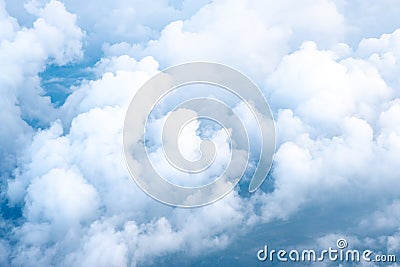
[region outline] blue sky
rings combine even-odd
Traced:
[[[328,0],[277,1],[235,0],[198,1],[136,0],[90,1],[0,0],[0,157],[1,196],[0,215],[0,266],[267,266],[257,260],[256,252],[264,247],[322,249],[335,245],[338,238],[346,238],[351,248],[372,250],[378,253],[400,255],[400,78],[400,3],[395,0],[372,1]],[[271,173],[259,190],[252,194],[247,193],[248,176],[223,199],[211,205],[194,209],[173,208],[155,201],[140,190],[131,178],[125,164],[122,148],[122,131],[125,114],[130,101],[142,84],[159,71],[171,65],[198,60],[216,62],[232,66],[252,79],[261,90],[271,106],[276,128],[276,154]],[[152,156],[165,174],[170,171],[160,159],[162,153],[154,149]],[[185,133],[184,139],[195,144],[200,130],[195,128]],[[225,154],[226,140],[217,137],[216,142]],[[339,266],[339,263],[325,262],[323,266]],[[160,122],[155,120],[152,125],[156,131]],[[353,266],[375,266],[356,262]],[[216,170],[225,164],[217,161]],[[194,153],[188,145],[186,153]],[[250,135],[256,133],[249,127]]]

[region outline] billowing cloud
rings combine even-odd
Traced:
[[[189,19],[175,21],[166,26],[157,40],[151,40],[140,49],[136,44],[130,50],[125,46],[115,45],[114,50],[119,49],[125,52],[142,55],[153,55],[165,66],[193,60],[209,60],[224,63],[242,69],[246,69],[248,74],[254,79],[259,79],[276,67],[282,56],[305,40],[311,39],[328,48],[341,39],[344,34],[344,24],[342,15],[338,13],[333,3],[322,0],[294,3],[287,1],[216,1],[203,7]]]
[[[88,266],[189,265],[192,260],[208,264],[217,258],[223,265],[255,264],[257,250],[269,241],[285,246],[304,247],[314,243],[317,247],[329,247],[344,235],[352,245],[384,251],[399,252],[399,159],[400,147],[399,32],[392,24],[376,28],[378,36],[363,28],[363,23],[350,23],[357,18],[365,22],[366,14],[349,13],[346,8],[347,1],[312,0],[308,1],[219,1],[196,3],[192,1],[170,4],[166,1],[157,1],[152,10],[143,2],[107,1],[96,10],[93,1],[78,3],[53,1],[28,1],[23,12],[21,1],[0,3],[0,93],[1,115],[0,144],[2,188],[2,209],[0,249],[0,265],[61,266]],[[199,209],[176,209],[154,201],[141,191],[129,176],[122,153],[122,129],[126,110],[131,99],[141,85],[164,66],[192,60],[210,60],[232,65],[254,79],[272,106],[277,128],[277,151],[270,178],[258,192],[248,195],[240,186],[220,201]],[[88,70],[92,75],[71,88],[68,96],[60,107],[54,107],[42,86],[39,73],[56,66],[70,64],[105,52]],[[224,131],[214,131],[212,136],[222,155],[200,181],[207,181],[225,165],[224,156],[230,152]],[[195,121],[182,132],[182,141],[192,144],[181,148],[189,158],[197,155],[200,121]],[[162,172],[171,173],[157,145],[150,155]],[[150,122],[149,132],[155,136],[166,114]],[[238,103],[234,110],[246,118],[242,105]],[[367,2],[375,13],[383,7]],[[249,123],[250,134],[255,134],[255,126]],[[356,32],[361,38],[349,37],[349,32]],[[389,2],[395,10],[399,5]],[[174,174],[173,179],[185,179]]]
[[[15,19],[9,16],[6,11],[3,0],[0,4],[1,9],[3,38],[0,44],[0,54],[2,63],[0,67],[0,78],[2,110],[1,122],[8,127],[2,127],[0,132],[1,142],[0,153],[3,159],[2,165],[13,164],[13,154],[20,150],[26,140],[32,133],[31,125],[43,125],[55,119],[56,113],[51,106],[49,97],[44,97],[45,93],[41,87],[38,73],[44,70],[47,64],[63,65],[80,58],[82,54],[82,31],[76,25],[76,16],[67,12],[62,3],[53,0],[43,8],[37,10],[37,18],[31,28],[20,27]]]

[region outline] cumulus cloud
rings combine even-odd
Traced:
[[[399,49],[400,37],[400,30],[398,29],[391,33],[387,33],[383,34],[378,38],[366,38],[361,41],[359,46],[357,52],[360,56],[367,59],[374,65],[378,68],[382,76],[384,77],[388,84],[396,88],[399,88],[400,82],[398,77],[399,76],[395,74],[399,67],[399,61],[400,53]],[[396,95],[399,96],[398,90]]]
[[[151,58],[145,58],[138,62],[131,58],[123,56],[100,61],[97,65],[97,71],[105,73],[96,80],[84,84],[72,93],[60,110],[66,121],[56,120],[50,128],[36,132],[32,143],[25,151],[15,172],[15,177],[8,182],[8,200],[15,205],[22,205],[24,223],[15,230],[12,238],[18,240],[18,254],[11,254],[13,266],[30,260],[34,265],[50,264],[54,261],[61,265],[77,264],[86,266],[135,265],[140,262],[151,263],[155,257],[184,250],[195,255],[209,248],[220,249],[227,246],[232,237],[227,234],[228,229],[234,229],[243,222],[248,220],[241,200],[235,193],[217,205],[208,207],[202,210],[184,211],[169,208],[150,199],[136,186],[129,176],[122,155],[122,129],[126,108],[136,89],[157,70],[158,64]],[[219,214],[208,219],[207,224],[203,219],[212,213]],[[134,65],[125,65],[126,60]],[[100,241],[105,246],[97,246]],[[112,255],[104,251],[113,251]],[[228,224],[221,223],[229,220]],[[220,143],[224,144],[224,139]]]
[[[2,127],[0,132],[1,140],[0,153],[5,160],[2,165],[12,164],[13,154],[21,149],[26,139],[33,133],[29,124],[33,122],[40,125],[46,124],[55,118],[55,112],[50,103],[50,99],[44,96],[44,92],[40,85],[39,72],[43,71],[48,63],[62,65],[82,57],[82,32],[76,25],[76,16],[67,12],[62,3],[53,1],[38,11],[37,18],[31,28],[20,28],[16,20],[7,14],[3,0],[0,5],[4,32],[2,41],[0,45],[0,53],[2,60],[0,68],[0,78],[2,110],[1,120],[6,127]],[[62,23],[56,18],[64,18]],[[10,157],[10,163],[6,162]]]
[[[81,4],[53,1],[30,1],[25,6],[30,15],[17,8],[19,1],[6,6],[18,19],[8,15],[5,2],[0,2],[0,56],[1,115],[0,146],[2,177],[4,206],[21,211],[16,222],[3,211],[0,224],[10,230],[4,233],[0,242],[0,265],[61,266],[125,266],[188,263],[181,258],[195,259],[212,251],[234,248],[236,265],[252,263],[257,249],[270,240],[286,245],[306,246],[311,243],[332,246],[338,237],[347,236],[354,246],[370,245],[375,250],[399,251],[399,190],[400,116],[398,48],[399,31],[385,25],[376,37],[361,27],[350,23],[356,17],[366,18],[365,14],[350,14],[344,11],[347,2],[322,0],[298,1],[214,1],[207,4],[191,1],[170,5],[165,1],[156,1],[154,12],[141,2],[114,1],[105,3],[94,13],[92,0]],[[261,190],[249,196],[238,187],[222,200],[209,206],[193,210],[175,209],[154,201],[141,191],[131,179],[125,165],[122,150],[122,127],[127,106],[138,88],[162,67],[188,60],[212,60],[231,65],[254,78],[270,102],[276,120],[277,136],[277,152],[271,176]],[[65,65],[83,58],[84,41],[94,42],[105,53],[90,69],[94,76],[74,87],[62,106],[54,107],[42,88],[38,73],[55,65]],[[184,131],[182,138],[194,145],[182,147],[184,154],[194,157],[200,139],[197,131],[200,124],[197,120]],[[226,136],[215,131],[213,138],[223,153],[228,154]],[[153,159],[164,172],[170,171],[161,160],[162,150],[153,150]],[[201,180],[206,181],[224,164],[223,157]],[[364,39],[350,38],[348,34],[355,26]],[[246,233],[252,239],[235,246],[235,239],[243,240]],[[234,109],[247,118],[240,103]],[[155,130],[164,118],[150,123]],[[219,257],[223,265],[233,259]],[[88,44],[89,53],[100,53]],[[250,134],[254,134],[255,125],[249,124]],[[382,8],[377,4],[373,4],[375,10]],[[201,262],[213,261],[204,257]]]
[[[69,11],[77,15],[79,25],[87,34],[85,41],[89,49],[85,51],[87,60],[92,61],[101,56],[102,47],[106,50],[111,45],[117,43],[139,43],[147,41],[158,36],[160,31],[169,23],[177,19],[186,19],[196,12],[200,7],[209,2],[209,0],[192,1],[194,0],[176,1],[157,0],[150,3],[142,0],[128,1],[121,0],[113,1],[104,1],[100,4],[96,1],[91,0],[86,2],[64,1],[63,3]],[[20,20],[23,25],[30,25],[35,19],[34,14],[49,1],[45,0],[17,0],[15,1],[7,1],[7,8],[9,12]]]
[[[257,81],[275,68],[283,55],[300,44],[305,40],[313,39],[320,44],[328,47],[340,40],[344,30],[343,17],[337,11],[334,4],[328,1],[317,0],[294,3],[290,1],[216,1],[203,7],[193,16],[189,19],[175,21],[166,26],[157,40],[152,40],[145,44],[141,53],[153,55],[164,65],[176,64],[180,62],[194,60],[209,60],[223,63],[246,70],[247,74]]]
[[[317,199],[326,205],[331,201],[340,202],[351,197],[353,202],[362,202],[384,203],[396,197],[397,187],[395,186],[398,173],[393,163],[392,149],[397,150],[396,145],[384,145],[387,141],[397,139],[397,127],[395,122],[399,113],[395,112],[398,99],[396,99],[397,92],[386,83],[376,66],[367,60],[348,58],[336,60],[335,54],[329,51],[319,51],[313,43],[305,43],[299,51],[285,57],[275,72],[268,78],[267,83],[271,96],[271,101],[279,111],[277,119],[278,137],[280,144],[276,156],[274,175],[276,182],[276,190],[266,197],[265,208],[267,216],[285,216],[298,209],[303,203]],[[380,198],[385,195],[385,202]]]

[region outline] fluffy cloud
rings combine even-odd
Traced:
[[[33,132],[28,124],[44,125],[55,118],[55,112],[51,106],[49,97],[45,97],[44,92],[40,85],[39,72],[43,71],[48,63],[62,65],[82,57],[82,32],[76,25],[76,17],[66,11],[64,7],[60,2],[52,1],[43,8],[38,10],[38,17],[31,28],[20,28],[15,19],[6,14],[4,1],[0,3],[2,22],[3,38],[0,44],[0,55],[2,62],[0,69],[1,102],[4,112],[0,115],[2,123],[8,127],[2,127],[0,131],[1,143],[0,153],[4,160],[1,165],[13,164],[13,154],[21,149],[26,139]]]
[[[344,33],[343,16],[337,12],[334,4],[323,0],[318,0],[294,3],[290,1],[216,1],[203,7],[193,16],[189,19],[184,21],[180,20],[171,23],[163,29],[158,40],[151,40],[144,46],[143,51],[135,53],[155,56],[164,66],[192,60],[209,60],[224,63],[242,69],[246,69],[248,74],[257,81],[276,66],[283,55],[306,40],[310,39],[315,40],[320,44],[328,47],[340,39]]]
[[[397,72],[399,65],[400,52],[399,48],[400,38],[400,30],[398,29],[391,33],[382,34],[379,38],[369,38],[363,39],[360,43],[357,53],[362,57],[367,59],[378,68],[381,74],[385,79],[387,83],[396,88],[398,88],[400,84],[400,81],[398,77]],[[397,91],[397,97],[399,94]]]
[[[350,58],[338,60],[332,51],[319,51],[313,43],[305,43],[300,50],[284,58],[278,68],[269,78],[266,85],[271,95],[271,101],[276,109],[280,109],[277,118],[278,138],[280,146],[277,152],[274,173],[277,189],[266,198],[267,219],[271,216],[286,216],[297,209],[305,202],[317,199],[323,203],[329,203],[339,196],[342,200],[353,198],[353,202],[366,202],[370,201],[384,203],[394,198],[398,189],[395,185],[398,172],[395,167],[393,153],[398,153],[396,142],[398,135],[396,122],[398,118],[396,91],[388,85],[380,74],[378,67],[365,60]],[[384,179],[377,179],[383,175]],[[386,200],[382,201],[383,194]]]
[[[196,0],[174,1],[158,0],[148,3],[142,0],[128,1],[123,0],[103,1],[100,5],[97,1],[92,0],[84,2],[66,1],[63,3],[69,11],[77,15],[79,25],[87,34],[85,41],[88,48],[85,52],[87,57],[91,62],[101,56],[102,47],[106,48],[112,44],[120,42],[135,43],[145,42],[152,38],[157,38],[161,30],[170,22],[177,19],[186,19],[196,12],[198,8],[210,1],[208,0]],[[15,1],[7,1],[7,10],[14,16],[18,17],[23,25],[29,25],[34,21],[36,12],[48,2],[47,0],[17,0]]]
[[[215,1],[201,7],[191,1],[169,6],[165,0],[156,2],[158,12],[150,12],[147,5],[122,1],[106,2],[94,13],[92,1],[77,5],[71,2],[64,4],[77,16],[67,12],[63,4],[57,1],[42,2],[31,1],[26,6],[31,15],[22,14],[18,21],[7,14],[4,3],[0,1],[0,54],[3,62],[0,67],[1,105],[4,111],[0,116],[3,126],[0,131],[0,152],[10,177],[3,195],[9,208],[20,209],[21,214],[16,222],[3,214],[2,227],[9,229],[0,242],[0,264],[43,266],[126,266],[180,263],[179,258],[193,259],[208,252],[234,248],[238,262],[249,265],[257,250],[253,247],[271,240],[286,245],[305,246],[312,243],[331,246],[337,238],[346,235],[354,246],[378,244],[370,248],[392,251],[399,251],[398,156],[400,152],[400,105],[397,73],[399,30],[364,39],[356,46],[348,35],[355,27],[348,22],[352,19],[343,9],[344,1],[311,0],[298,2],[286,1]],[[271,103],[276,121],[278,147],[271,177],[259,192],[248,196],[238,187],[221,201],[209,206],[193,210],[175,209],[153,201],[134,184],[125,166],[122,150],[122,129],[126,108],[138,88],[161,67],[188,60],[211,60],[232,65],[254,78]],[[53,107],[42,89],[38,73],[53,64],[64,65],[82,58],[82,40],[93,42],[104,49],[105,54],[90,70],[95,78],[71,88],[71,93],[60,108]],[[198,122],[194,122],[183,133],[183,139],[194,145],[182,147],[186,155],[196,156]],[[217,132],[213,137],[226,154],[226,136]],[[155,149],[153,156],[161,169],[168,170],[161,160],[162,152]],[[247,234],[252,238],[235,246],[234,239]],[[28,21],[30,15],[35,17],[31,27],[17,25],[20,21]],[[204,179],[224,164],[223,157]],[[150,127],[158,128],[162,119],[153,121]],[[17,3],[7,5],[18,15]],[[234,111],[244,113],[239,104]]]
[[[242,223],[248,221],[246,206],[235,192],[215,205],[199,210],[175,210],[151,200],[136,186],[129,176],[122,156],[122,127],[127,105],[138,87],[156,71],[158,66],[152,58],[145,58],[138,62],[131,58],[123,56],[100,61],[95,70],[106,72],[96,80],[83,85],[72,93],[60,110],[66,121],[56,120],[50,128],[38,131],[34,136],[32,144],[25,151],[15,172],[15,176],[8,184],[8,200],[15,205],[22,205],[24,222],[14,232],[11,238],[17,241],[16,250],[18,254],[11,253],[13,266],[29,261],[38,266],[55,262],[59,265],[108,266],[133,265],[140,263],[150,263],[159,256],[182,251],[195,255],[207,249],[220,249],[226,247],[233,236],[226,233],[230,230],[236,231]],[[188,138],[193,138],[193,132],[188,132]],[[214,216],[208,218],[209,214],[219,214]],[[123,62],[133,63],[128,65]]]

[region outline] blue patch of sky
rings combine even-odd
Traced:
[[[41,85],[45,91],[45,95],[50,97],[53,104],[57,107],[61,106],[65,101],[68,96],[72,91],[72,87],[80,85],[83,80],[93,79],[96,75],[88,68],[94,64],[91,62],[84,62],[84,63],[62,66],[49,65],[45,70],[38,75],[41,79]]]

